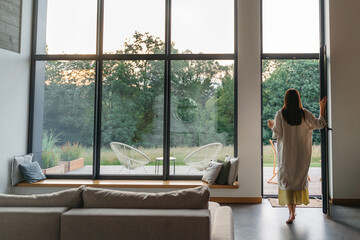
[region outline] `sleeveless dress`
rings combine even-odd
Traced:
[[[327,124],[323,116],[316,118],[311,112],[304,108],[305,118],[300,125],[293,126],[289,125],[283,117],[281,110],[277,111],[274,121],[274,125],[272,129],[273,133],[273,138],[277,139],[278,182],[279,186],[279,204],[282,206],[290,204],[294,204],[299,205],[303,204],[307,205],[309,203],[308,182],[307,177],[311,159],[312,147],[312,131],[315,129],[323,129]]]

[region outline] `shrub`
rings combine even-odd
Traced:
[[[54,131],[46,131],[46,129],[43,133],[42,148],[42,160],[43,168],[48,168],[56,166],[58,161],[55,154],[54,149],[55,145],[58,141],[59,134],[55,135]]]
[[[63,161],[69,161],[77,159],[80,157],[82,150],[82,145],[78,143],[72,143],[72,145],[69,141],[68,143],[62,146],[60,154],[60,159]]]
[[[50,168],[56,166],[57,166],[58,161],[57,160],[56,155],[53,151],[53,150],[42,151],[42,159],[43,167],[46,168]]]

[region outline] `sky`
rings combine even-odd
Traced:
[[[234,53],[234,23],[233,0],[172,0],[172,41],[175,42],[175,47],[181,51],[190,50],[194,53]],[[319,53],[319,0],[263,0],[263,53]],[[96,46],[96,16],[97,0],[48,0],[47,31],[46,40],[49,54],[95,54]],[[143,33],[148,32],[152,35],[159,37],[164,41],[165,37],[165,0],[105,0],[104,31],[104,52],[114,52],[122,47],[124,42],[136,31]]]

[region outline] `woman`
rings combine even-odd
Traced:
[[[299,92],[295,89],[290,89],[285,92],[284,104],[281,110],[277,111],[274,120],[268,120],[268,126],[273,130],[273,138],[277,139],[278,180],[279,186],[278,194],[280,206],[288,205],[289,213],[289,217],[286,223],[291,224],[295,218],[295,211],[296,205],[309,204],[308,183],[307,177],[311,159],[312,143],[312,129],[320,129],[326,126],[324,115],[327,98],[325,97],[319,102],[320,108],[320,117],[316,119],[312,113],[302,107]]]

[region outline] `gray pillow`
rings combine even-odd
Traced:
[[[208,186],[201,186],[199,187],[169,192],[157,193],[132,192],[113,190],[95,188],[87,187],[83,193],[84,208],[123,208],[154,209],[207,209],[210,195],[209,188]]]
[[[74,188],[48,194],[21,195],[4,194],[0,194],[0,207],[66,207],[77,208],[82,207],[82,193],[87,186],[81,186],[78,188]]]
[[[210,161],[205,173],[202,178],[202,181],[209,183],[210,185],[215,183],[216,180],[221,170],[223,164],[214,161]]]
[[[12,186],[16,186],[16,184],[25,180],[21,172],[19,165],[22,164],[31,163],[34,155],[31,152],[30,154],[18,156],[15,156],[12,162],[11,173],[11,184]]]
[[[215,182],[217,182],[215,183],[221,185],[225,185],[227,184],[228,176],[231,165],[230,161],[228,160],[226,161],[224,161],[220,173],[219,173],[217,178]]]
[[[228,176],[227,182],[229,185],[233,185],[235,181],[238,174],[238,165],[239,163],[238,158],[231,157],[228,155],[227,154],[225,159],[230,161],[231,164]]]
[[[20,164],[19,167],[20,165],[21,172],[25,180],[29,183],[33,183],[41,180],[46,179],[46,176],[42,173],[40,165],[39,166],[38,162],[32,162],[30,163]]]

